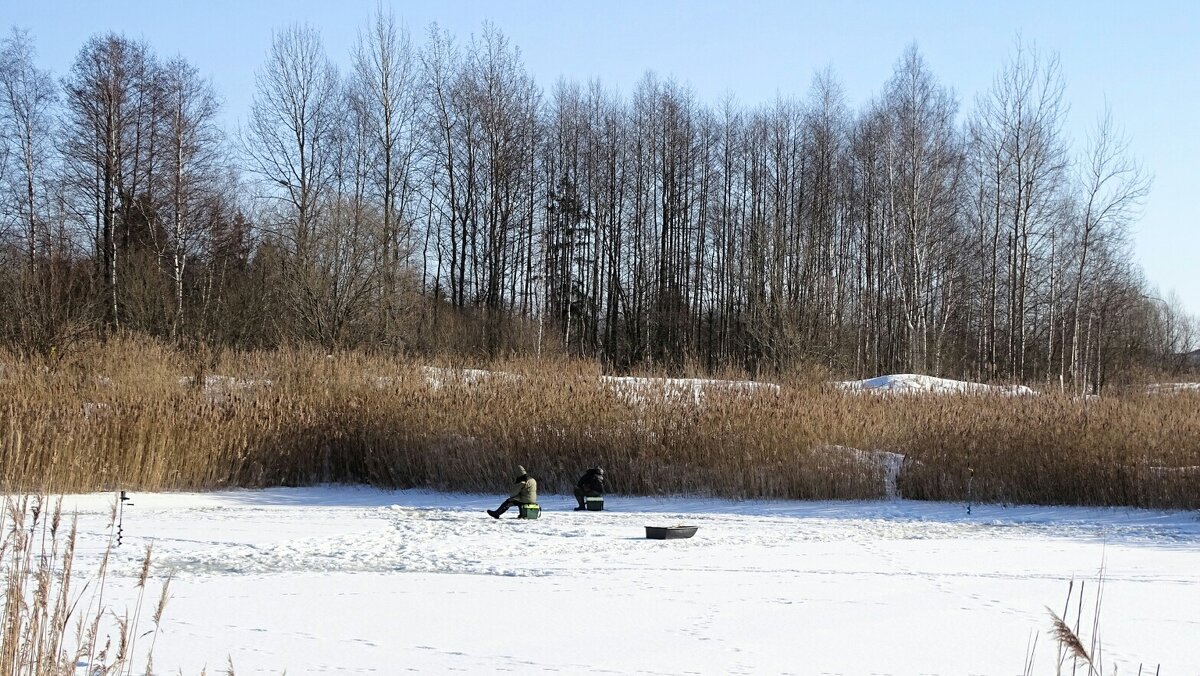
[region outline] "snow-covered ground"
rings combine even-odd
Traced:
[[[1200,674],[1200,518],[1194,513],[1105,509],[978,506],[910,502],[779,502],[609,497],[606,513],[575,513],[570,497],[543,496],[540,521],[494,520],[483,513],[498,497],[325,487],[193,494],[135,494],[124,516],[125,539],[115,557],[107,598],[117,610],[130,603],[144,545],[154,542],[156,576],[177,572],[153,664],[159,673],[216,673],[231,658],[237,673],[568,673],[1021,674],[1030,639],[1038,635],[1034,673],[1055,673],[1046,606],[1061,610],[1071,578],[1085,581],[1084,625],[1088,627],[1097,571],[1106,566],[1100,623],[1106,672],[1136,673],[1140,663],[1168,674]],[[81,546],[76,571],[94,570],[106,536],[109,495],[69,496],[64,505],[80,514]],[[644,525],[699,525],[693,540],[646,541]]]

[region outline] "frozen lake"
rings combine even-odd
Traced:
[[[144,545],[154,542],[156,578],[175,570],[172,595],[155,650],[156,673],[219,672],[231,658],[238,674],[458,672],[570,673],[1021,674],[1032,638],[1037,637],[1034,673],[1052,674],[1056,659],[1047,606],[1061,612],[1071,579],[1084,582],[1084,641],[1089,642],[1097,574],[1106,567],[1099,626],[1105,671],[1181,674],[1200,674],[1200,517],[1195,513],[1109,509],[976,506],[970,516],[962,504],[911,502],[734,502],[706,499],[608,498],[608,512],[575,513],[571,497],[542,496],[544,516],[538,521],[492,520],[483,511],[499,502],[498,497],[336,487],[186,494],[133,494],[107,594],[114,611],[131,605]],[[69,496],[63,506],[79,513],[81,542],[76,571],[93,572],[105,542],[111,495]],[[699,525],[693,540],[644,540],[644,525]]]

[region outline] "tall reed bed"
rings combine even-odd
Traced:
[[[487,372],[358,353],[325,354],[304,348],[252,353],[184,354],[150,342],[117,341],[53,366],[0,357],[0,476],[8,490],[79,491],[118,489],[166,490],[343,482],[489,492],[503,488],[515,464],[524,464],[548,491],[567,491],[584,467],[603,463],[617,492],[640,494],[686,493],[732,497],[831,498],[882,498],[887,469],[875,450],[905,455],[896,484],[904,496],[920,499],[1200,507],[1200,395],[1137,395],[1079,401],[1059,396],[882,396],[841,392],[814,378],[790,378],[775,387],[705,387],[698,398],[690,388],[644,382],[636,386],[606,380],[590,362],[509,360],[485,365]]]

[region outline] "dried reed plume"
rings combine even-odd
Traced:
[[[133,613],[113,609],[102,597],[114,538],[109,537],[97,573],[76,590],[75,558],[78,524],[73,517],[67,530],[62,531],[62,499],[51,502],[44,498],[4,495],[0,519],[0,576],[5,586],[0,612],[0,673],[18,676],[66,676],[77,672],[77,665],[87,664],[88,674],[132,674],[135,642],[140,622],[141,594],[150,572],[149,551],[143,564],[138,603]],[[155,633],[159,630],[167,592],[165,586],[153,619]],[[68,650],[74,625],[74,650]],[[91,600],[80,605],[90,588]],[[146,660],[149,671],[153,640]]]
[[[1089,673],[1093,673],[1095,670],[1092,664],[1092,659],[1078,636],[1056,612],[1048,607],[1045,608],[1051,617],[1052,626],[1050,634],[1067,654],[1067,656],[1084,662],[1089,667]]]

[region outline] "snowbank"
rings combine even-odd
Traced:
[[[1157,478],[1182,477],[1187,477],[1200,476],[1200,466],[1187,466],[1177,467],[1155,466],[1150,466],[1146,469],[1151,475]]]
[[[631,404],[640,405],[652,400],[700,405],[707,393],[759,396],[780,394],[782,387],[773,383],[756,381],[691,378],[669,378],[622,376],[598,376],[598,382],[611,388],[621,398]],[[913,374],[895,374],[863,380],[833,382],[833,386],[844,391],[883,394],[956,394],[961,393],[1024,396],[1037,394],[1030,387],[1016,385],[992,385]],[[427,385],[434,390],[450,385],[474,385],[496,381],[515,384],[522,380],[522,376],[514,373],[481,369],[422,366],[420,373]],[[220,375],[210,375],[205,378],[204,390],[211,398],[221,399],[228,393],[259,387],[271,387],[272,381],[264,379],[246,379]],[[1200,391],[1200,383],[1176,383],[1150,386],[1152,392]],[[395,378],[366,374],[365,378],[380,390],[395,384]],[[184,386],[192,386],[192,377],[181,377],[179,383]]]
[[[898,374],[878,377],[864,380],[835,382],[834,386],[840,389],[853,392],[864,392],[894,394],[915,394],[922,393],[945,394],[991,394],[1015,396],[1025,396],[1037,394],[1031,388],[1020,385],[1002,386],[940,378],[916,374]]]
[[[706,391],[717,391],[744,394],[777,393],[781,390],[777,384],[759,382],[703,379],[604,376],[599,376],[599,382],[610,387],[623,399],[632,404],[643,404],[651,398],[673,403],[678,402],[700,404]],[[507,372],[478,369],[465,369],[425,366],[421,371],[428,385],[435,390],[449,384],[472,385],[490,381],[517,383],[522,379],[520,375]]]
[[[273,381],[266,379],[247,379],[221,375],[206,375],[204,381],[202,390],[206,398],[213,403],[222,403],[233,393],[259,388],[268,388],[273,386]],[[194,387],[195,377],[185,376],[178,379],[181,387]]]
[[[724,393],[751,395],[762,394],[779,394],[780,388],[777,384],[763,382],[698,379],[601,376],[602,381],[610,385],[622,399],[632,404],[642,404],[652,398],[671,403],[684,402],[700,405],[706,392],[718,391]]]
[[[1177,383],[1160,383],[1152,384],[1147,387],[1148,394],[1167,394],[1190,393],[1200,393],[1200,383],[1194,382],[1179,382]]]
[[[519,380],[518,375],[507,372],[465,368],[464,369],[426,366],[420,369],[428,385],[433,389],[439,389],[448,384],[464,384],[471,385],[481,383],[493,379],[512,382]]]

